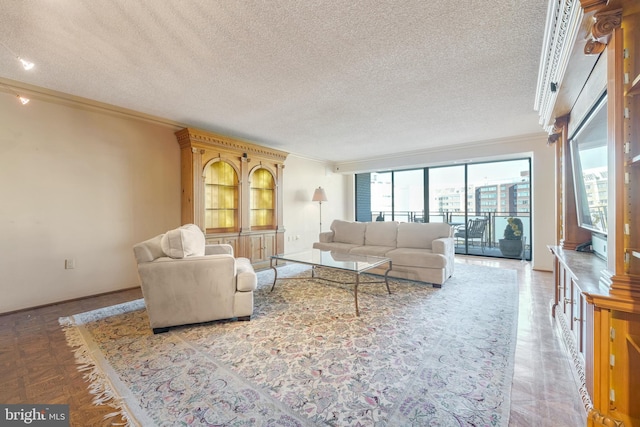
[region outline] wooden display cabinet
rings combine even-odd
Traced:
[[[181,218],[183,224],[193,223],[199,226],[205,233],[207,243],[226,243],[232,246],[236,256],[249,258],[253,264],[268,262],[271,255],[284,252],[284,236],[282,200],[284,163],[288,153],[264,147],[245,141],[191,128],[186,128],[175,133],[181,150]]]
[[[537,103],[543,125],[550,134],[548,143],[556,145],[556,164],[558,204],[562,208],[558,218],[558,241],[550,249],[555,258],[554,269],[556,289],[552,315],[574,362],[574,370],[585,407],[588,426],[640,426],[640,115],[640,3],[636,0],[557,0],[557,7],[549,9],[547,44],[543,57]],[[607,90],[607,147],[608,203],[605,260],[592,254],[575,252],[576,245],[588,239],[589,233],[578,225],[575,216],[576,210],[568,140],[593,104],[578,102],[586,93],[599,91],[601,86]]]

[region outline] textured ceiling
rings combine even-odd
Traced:
[[[24,71],[6,48],[0,45],[0,77],[18,81],[160,117],[191,126],[243,138],[303,156],[334,161],[360,160],[436,147],[543,132],[533,107],[547,7],[545,0],[385,1],[349,1],[123,0],[0,0],[0,39],[11,51],[36,63],[34,70]]]

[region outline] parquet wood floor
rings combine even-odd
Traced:
[[[108,426],[124,422],[120,417],[104,420],[104,416],[114,411],[107,405],[94,406],[82,373],[77,371],[73,354],[67,345],[61,328],[58,323],[58,318],[141,298],[139,288],[113,293],[4,315],[0,315],[0,403],[41,403],[70,405],[70,422],[72,426]],[[515,269],[519,272],[520,298],[518,336],[514,377],[512,388],[510,426],[586,426],[586,418],[570,368],[569,361],[551,324],[549,303],[553,294],[552,273],[532,271],[529,263],[519,261],[457,256],[457,262]]]

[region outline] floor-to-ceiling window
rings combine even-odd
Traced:
[[[391,220],[405,222],[425,222],[424,185],[424,169],[411,170],[376,173],[370,173],[370,206],[371,218],[378,221]],[[359,212],[365,212],[359,206]],[[356,203],[363,203],[363,199]]]
[[[370,198],[356,197],[356,212],[365,212],[364,218],[381,221],[420,222],[447,222],[453,227],[457,253],[502,257],[530,259],[531,249],[531,224],[530,159],[513,160],[446,166],[367,174],[356,178],[356,194],[370,194]]]
[[[424,169],[415,170],[397,171],[393,173],[393,216],[394,220],[404,222],[424,222],[425,218],[424,187]]]
[[[427,169],[429,202],[428,209],[428,218],[429,222],[446,222],[455,226],[464,224],[465,220],[465,208],[466,204],[465,187],[465,165],[455,165],[457,166],[430,168]]]
[[[393,191],[393,172],[387,172],[385,173],[371,173],[370,188],[371,199],[370,204],[371,216],[377,220],[393,220],[392,195]]]

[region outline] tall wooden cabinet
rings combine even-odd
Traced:
[[[232,245],[236,256],[249,258],[254,264],[268,261],[271,255],[284,252],[283,204],[282,200],[284,163],[288,153],[264,147],[245,141],[193,128],[185,128],[175,133],[181,150],[181,218],[183,224],[194,223],[204,231],[208,243],[226,243]]]
[[[556,290],[552,314],[573,359],[589,426],[640,426],[640,106],[640,2],[636,0],[556,0],[550,6],[536,104],[544,127],[549,133],[549,144],[555,146],[558,202],[562,212],[558,215],[558,242],[550,247],[555,259]],[[576,246],[591,237],[575,220],[576,206],[571,169],[569,140],[593,104],[583,101],[591,93],[607,92],[607,151],[608,201],[607,214],[608,228],[604,241],[604,260],[593,254],[575,252]]]

